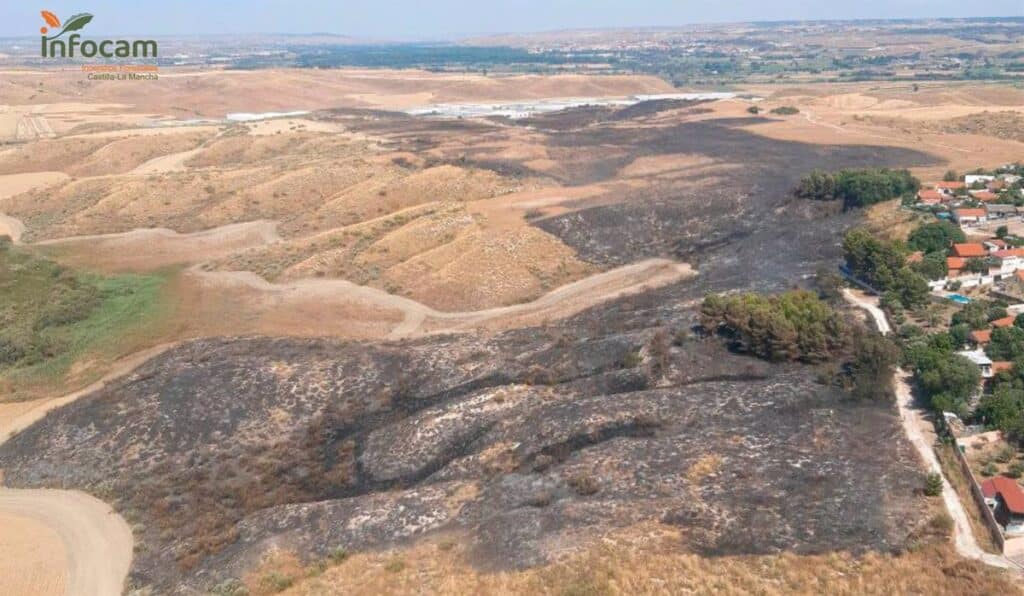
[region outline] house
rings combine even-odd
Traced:
[[[998,260],[1000,265],[998,275],[1009,275],[1024,268],[1024,248],[1013,248],[994,251],[991,255],[994,259]]]
[[[960,225],[980,224],[987,222],[987,212],[981,208],[962,208],[953,210],[953,219]]]
[[[969,333],[968,338],[969,343],[975,346],[976,350],[971,352],[960,353],[979,366],[982,370],[982,376],[986,378],[991,377],[991,362],[984,353],[981,348],[991,342],[991,330],[987,329],[983,330],[974,330]]]
[[[939,182],[935,184],[935,189],[940,192],[946,195],[951,196],[955,194],[959,190],[967,188],[964,182],[954,181],[952,182]]]
[[[1003,318],[995,320],[990,323],[993,328],[1004,328],[1013,326],[1016,318],[1012,316],[1008,316]]]
[[[998,238],[993,238],[983,242],[983,244],[990,252],[1007,249],[1009,245],[1003,240]]]
[[[1015,480],[1005,476],[997,476],[983,482],[982,492],[987,504],[989,500],[987,492],[992,494],[992,498],[995,502],[994,512],[996,520],[1004,527],[1004,531],[1007,536],[1024,534],[1024,493]],[[987,489],[983,486],[989,484]]]
[[[981,482],[980,488],[986,505],[994,512],[998,504],[997,497],[998,492],[995,484],[991,478]]]
[[[993,361],[992,368],[993,376],[1002,372],[1012,372],[1013,368],[1013,362],[1007,361]]]
[[[918,204],[933,205],[941,204],[945,197],[942,193],[934,190],[920,190],[917,195],[918,200]]]
[[[976,200],[983,202],[989,202],[996,201],[999,197],[998,195],[990,191],[986,190],[979,190],[975,191],[969,191],[970,196]]]
[[[954,243],[952,246],[952,251],[954,256],[965,259],[970,258],[982,258],[988,256],[989,252],[983,244],[979,243]]]
[[[979,182],[984,183],[990,182],[995,179],[994,175],[976,175],[965,175],[964,180],[964,184],[969,187]]]
[[[984,207],[987,216],[989,220],[996,219],[1001,219],[1016,216],[1018,212],[1016,206],[1008,204],[986,204]]]
[[[966,266],[966,260],[958,257],[947,257],[946,261],[949,278],[954,278],[959,276]]]

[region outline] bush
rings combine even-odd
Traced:
[[[593,474],[587,473],[579,473],[568,478],[567,483],[578,495],[585,496],[596,494],[600,489],[600,485],[598,479]]]
[[[998,472],[998,470],[994,463],[989,462],[983,467],[981,472],[983,476],[990,477],[996,475]]]
[[[1013,462],[1009,467],[1006,474],[1008,476],[1015,479],[1020,478],[1024,473],[1024,463],[1020,462]]]
[[[793,115],[799,113],[799,109],[795,107],[791,106],[781,106],[771,110],[771,114],[782,115]]]
[[[295,579],[290,576],[277,572],[271,572],[261,578],[259,583],[260,587],[273,593],[284,591],[293,585]]]
[[[332,563],[338,564],[344,561],[349,557],[349,553],[347,549],[343,547],[339,546],[331,550],[328,557]]]
[[[757,106],[749,106],[746,111],[749,113],[756,115],[760,113],[760,108]]]
[[[939,496],[941,494],[943,486],[943,481],[941,475],[933,472],[928,474],[925,481],[924,492],[925,495],[931,497]]]

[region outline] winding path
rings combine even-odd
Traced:
[[[958,495],[944,475],[939,462],[930,443],[926,438],[927,434],[926,429],[931,428],[931,422],[926,419],[921,409],[914,407],[912,390],[910,385],[911,375],[901,369],[896,369],[894,377],[894,382],[900,419],[907,438],[917,451],[929,472],[941,474],[943,482],[942,495],[945,506],[954,522],[954,543],[957,553],[963,557],[977,560],[987,565],[1000,568],[1021,570],[1021,566],[1002,556],[985,552],[978,544],[973,534],[965,508]],[[846,288],[842,293],[848,302],[864,309],[870,314],[881,333],[886,336],[892,329],[884,313],[878,306],[876,301]]]

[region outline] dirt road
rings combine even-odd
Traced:
[[[921,409],[915,406],[910,382],[912,376],[901,369],[896,369],[894,381],[898,408],[902,425],[907,438],[917,451],[929,472],[942,475],[942,469],[932,447],[934,440],[934,428]],[[1006,569],[1020,569],[1019,565],[1002,556],[989,553],[982,550],[974,537],[966,511],[959,497],[943,474],[942,497],[946,508],[954,522],[954,542],[956,550],[963,557],[978,560],[988,565]],[[891,327],[884,313],[877,305],[877,300],[846,288],[844,295],[847,301],[866,310],[872,316],[881,334],[890,334]]]
[[[204,271],[198,266],[188,271],[212,292],[219,288],[230,288],[233,295],[241,297],[232,307],[248,312],[258,320],[283,311],[307,313],[321,320],[329,316],[340,320],[354,306],[362,307],[361,313],[378,312],[390,330],[384,334],[389,340],[427,334],[478,329],[498,330],[512,326],[536,324],[548,319],[565,318],[597,304],[646,289],[665,285],[695,274],[688,265],[664,259],[650,259],[597,274],[560,287],[531,302],[477,311],[446,312],[437,310],[414,300],[375,288],[337,279],[305,279],[283,284],[272,283],[251,272]],[[396,313],[400,318],[397,324],[389,323]]]
[[[0,574],[0,593],[10,596],[49,594],[62,594],[89,596],[119,596],[132,560],[133,542],[131,530],[125,521],[106,504],[82,492],[57,490],[17,490],[0,488],[0,521],[5,532],[0,547],[19,545],[14,552],[0,552],[1,569],[22,570],[33,569],[36,579],[31,583],[16,575]],[[23,545],[38,545],[36,534],[45,534],[51,545],[54,533],[63,547],[63,558],[59,552],[53,559],[54,564],[41,568],[35,560],[24,560],[33,553]]]

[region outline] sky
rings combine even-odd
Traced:
[[[0,8],[0,37],[36,35],[43,23],[38,11],[46,8],[63,20],[81,11],[95,15],[87,30],[90,35],[137,34],[165,35],[188,34],[299,33],[325,32],[377,39],[416,40],[448,39],[487,33],[513,33],[585,28],[668,26],[702,23],[749,21],[994,16],[1024,16],[1024,0],[719,0],[707,1],[673,0],[252,0],[45,0],[40,5],[22,0],[2,0],[6,6]]]

